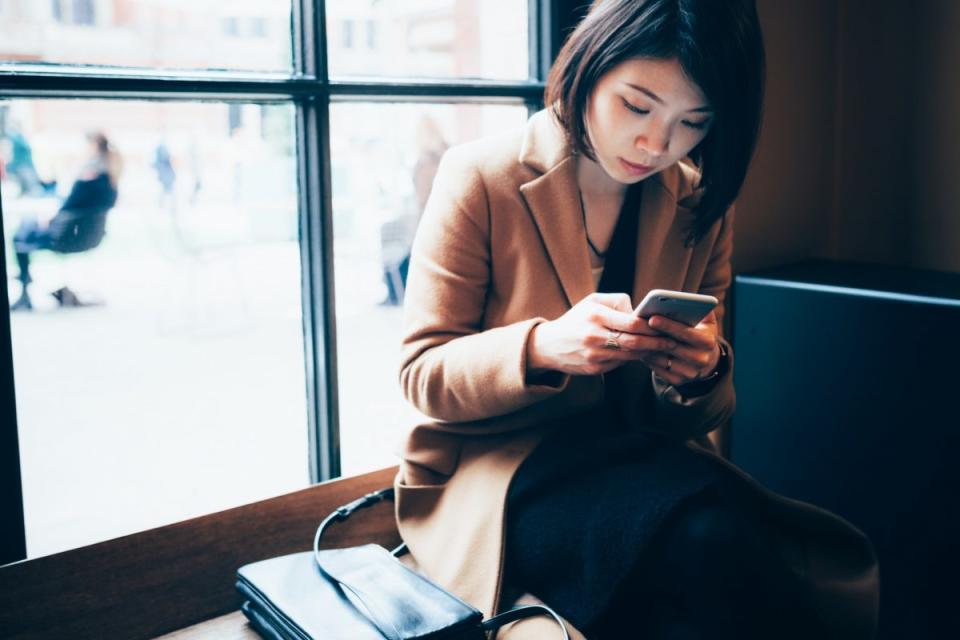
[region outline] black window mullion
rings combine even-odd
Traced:
[[[3,211],[0,203],[0,302],[0,370],[0,565],[26,558],[25,529],[16,412],[10,317],[7,286],[5,250],[7,246],[3,231]]]
[[[327,480],[341,475],[336,350],[336,319],[335,308],[331,179],[329,133],[329,96],[325,54],[325,13],[323,3],[312,0],[296,0],[297,48],[296,73],[316,79],[314,94],[297,104],[301,247],[302,289],[308,412],[309,470],[312,483]]]
[[[291,27],[293,66],[295,76],[313,75],[307,71],[308,63],[306,52],[310,45],[305,40],[305,34],[302,25],[312,19],[312,7],[310,3],[302,0],[292,0]]]
[[[554,6],[554,0],[528,0],[529,6],[529,39],[530,57],[529,74],[531,79],[537,83],[539,92],[535,99],[531,97],[527,102],[528,112],[531,116],[537,111],[544,107],[543,93],[555,50],[556,12]]]
[[[6,65],[0,68],[0,97],[37,98],[96,98],[222,100],[280,100],[314,94],[318,88],[316,79],[302,77],[220,73],[175,76],[164,73],[138,76],[127,73],[115,73],[109,70],[88,69],[54,72],[27,66],[23,67]]]
[[[528,0],[529,6],[529,16],[530,78],[545,83],[554,56],[557,50],[554,35],[556,28],[556,13],[551,0]]]
[[[313,483],[340,476],[340,457],[338,415],[338,392],[336,372],[336,333],[333,280],[333,251],[329,156],[329,100],[327,96],[318,96],[301,102],[297,109],[301,257],[303,292],[303,315],[306,358],[310,476]]]
[[[209,74],[198,76],[142,75],[118,74],[105,70],[66,71],[59,73],[28,67],[0,66],[0,98],[76,98],[198,100],[220,101],[225,100],[259,101],[284,100],[315,96],[327,90],[336,97],[399,101],[533,101],[540,98],[544,85],[541,79],[521,81],[498,81],[467,79],[455,79],[356,77],[327,79],[325,75],[313,76],[313,69],[324,75],[326,66],[322,60],[311,62],[312,58],[322,55],[319,51],[310,56],[305,55],[307,45],[312,52],[319,47],[316,38],[305,34],[302,45],[296,46],[301,67],[295,77],[240,74]]]
[[[329,84],[331,96],[337,99],[344,98],[357,98],[366,101],[398,101],[461,102],[474,100],[492,103],[536,100],[540,98],[543,91],[543,83],[538,81],[508,82],[501,82],[474,80],[439,80],[419,79],[415,81],[386,79],[382,78],[332,78]]]

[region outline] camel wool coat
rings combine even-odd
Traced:
[[[528,337],[537,323],[557,318],[594,290],[576,180],[576,156],[550,110],[534,114],[523,129],[454,147],[443,156],[413,247],[406,292],[400,379],[405,398],[430,419],[414,426],[406,436],[395,486],[398,528],[422,572],[489,616],[497,612],[502,584],[507,491],[515,471],[560,418],[604,403],[604,377],[559,375],[547,380],[527,380],[525,356]],[[712,451],[705,436],[728,419],[734,410],[733,352],[724,340],[731,359],[729,370],[705,396],[686,398],[639,362],[624,365],[634,395],[614,400],[633,428],[654,430],[676,438],[740,478],[754,507],[771,522],[784,556],[807,581],[822,617],[845,639],[872,637],[876,625],[878,571],[871,545],[859,531],[830,512],[771,493]],[[732,209],[692,248],[683,244],[698,198],[696,168],[686,160],[646,179],[639,215],[635,281],[631,295],[635,305],[652,287],[710,294],[723,301],[731,281]],[[583,438],[591,438],[591,425],[584,424]]]

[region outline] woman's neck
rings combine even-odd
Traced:
[[[580,153],[577,160],[577,183],[581,193],[597,198],[606,198],[622,199],[627,186],[611,178],[599,164]]]

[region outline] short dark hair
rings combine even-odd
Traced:
[[[575,150],[595,160],[584,120],[589,97],[600,78],[618,64],[633,58],[677,59],[686,74],[703,92],[714,111],[714,119],[706,136],[689,155],[701,171],[701,197],[695,211],[695,219],[686,239],[688,246],[698,242],[718,218],[722,217],[740,191],[755,148],[761,121],[765,74],[765,60],[762,36],[754,0],[596,0],[589,12],[567,39],[550,71],[545,93],[545,104],[552,108]]]

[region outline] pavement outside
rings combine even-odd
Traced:
[[[34,312],[12,314],[12,334],[28,556],[36,557],[286,493],[308,485],[307,429],[299,249],[294,232],[250,234],[231,206],[210,206],[192,211],[189,225],[165,209],[120,205],[109,215],[107,239],[92,252],[71,256],[38,253],[34,262]],[[397,381],[401,310],[376,304],[385,296],[376,233],[358,240],[338,240],[335,257],[342,473],[349,475],[397,463],[396,448],[418,413],[402,400]],[[4,201],[5,238],[12,238],[18,220],[38,203],[13,199]],[[48,293],[67,283],[82,299],[102,304],[78,308],[59,308]],[[20,293],[12,252],[8,243],[7,284],[13,299]]]

